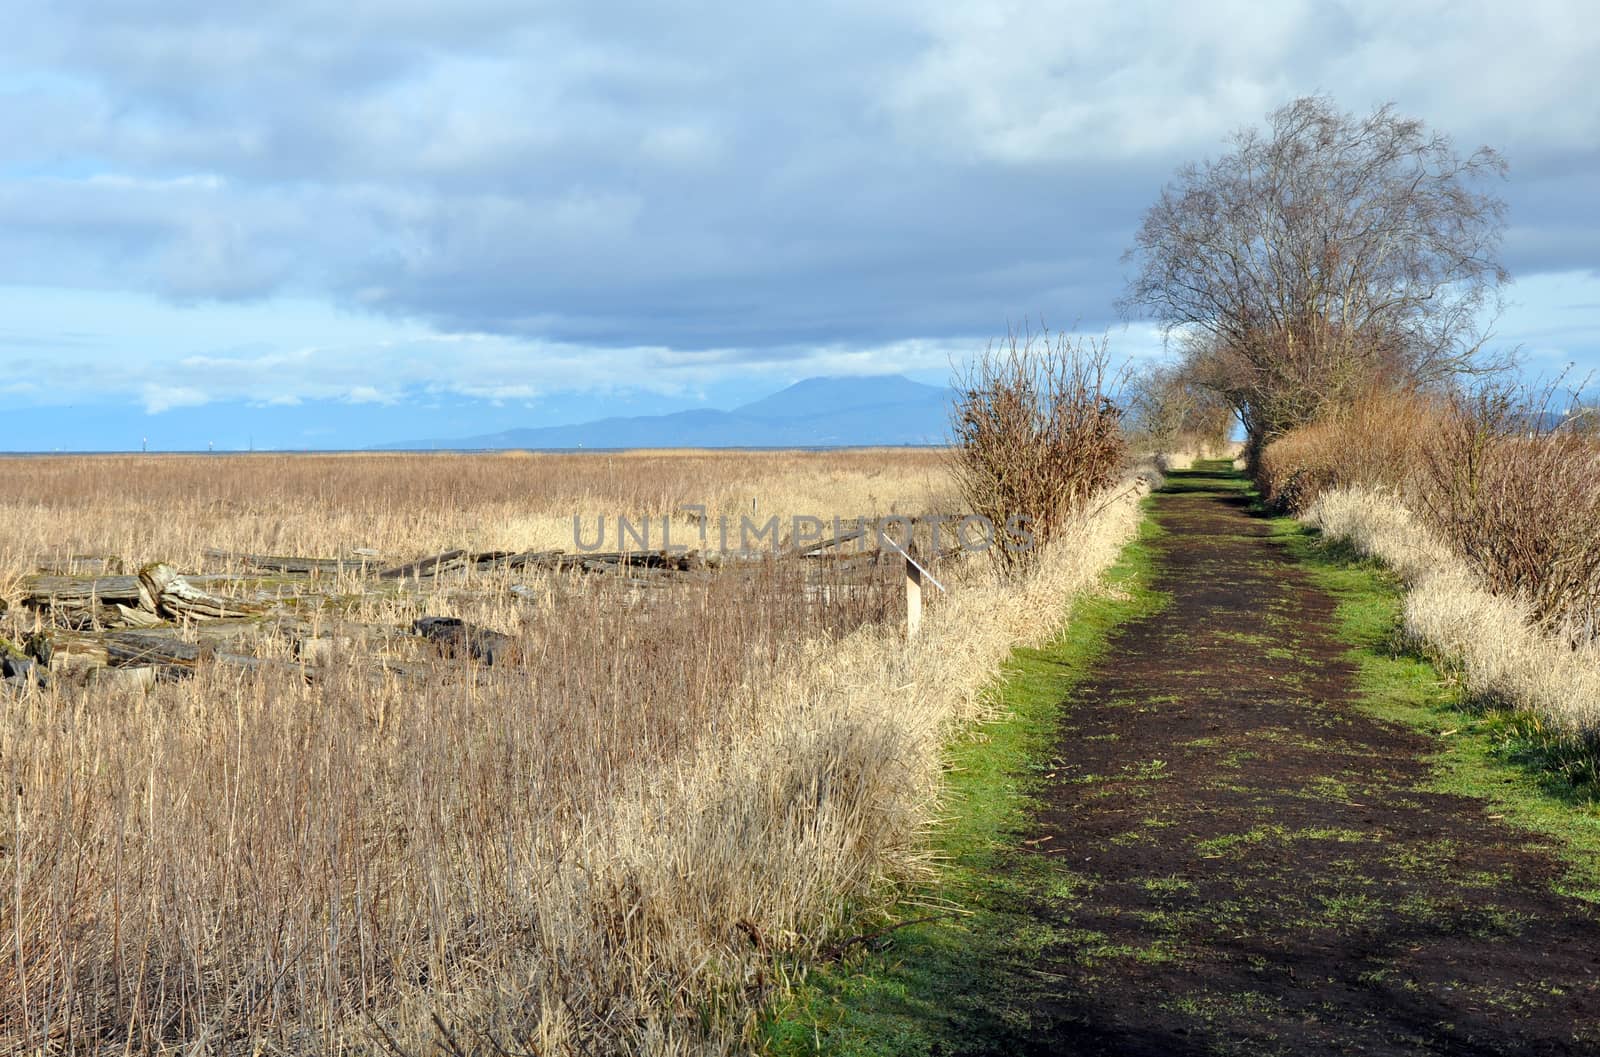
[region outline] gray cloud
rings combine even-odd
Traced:
[[[1010,320],[1042,314],[1058,325],[1103,325],[1122,280],[1119,257],[1140,214],[1178,162],[1217,151],[1226,132],[1301,92],[1330,88],[1353,110],[1390,98],[1468,144],[1501,144],[1513,162],[1508,260],[1520,272],[1600,267],[1600,224],[1591,195],[1600,117],[1583,88],[1600,55],[1594,23],[1577,4],[1528,10],[1464,4],[1418,16],[1391,3],[1163,5],[829,3],[777,10],[750,5],[357,2],[332,9],[300,0],[245,6],[172,0],[62,4],[24,0],[0,49],[0,117],[14,133],[0,145],[0,280],[143,290],[185,300],[304,294],[462,330],[566,343],[728,350],[759,360],[809,347],[990,334]]]

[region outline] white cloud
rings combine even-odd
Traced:
[[[1581,5],[1314,3],[1135,4],[1008,0],[980,5],[827,1],[806,7],[461,1],[446,9],[414,0],[356,3],[333,22],[310,0],[238,7],[185,0],[127,5],[69,5],[16,0],[0,50],[0,165],[0,282],[85,290],[150,295],[201,306],[311,302],[387,312],[398,387],[436,384],[445,335],[478,335],[491,375],[471,387],[594,385],[625,371],[663,388],[697,383],[720,372],[858,368],[865,357],[914,364],[998,331],[1009,321],[1042,315],[1092,329],[1110,322],[1131,227],[1176,164],[1220,149],[1223,135],[1301,92],[1330,89],[1352,110],[1390,99],[1466,144],[1504,144],[1513,163],[1511,257],[1523,273],[1600,267],[1600,217],[1592,193],[1600,120],[1586,88],[1600,59],[1600,23]],[[246,313],[271,339],[244,332],[188,345],[184,371],[151,352],[160,386],[341,396],[372,382],[372,339],[308,327],[290,336]],[[283,348],[319,349],[292,384]]]
[[[480,385],[469,384],[454,386],[451,391],[462,396],[493,401],[497,403],[519,400],[532,400],[539,396],[539,388],[526,384],[516,384]]]
[[[174,386],[148,383],[142,386],[142,401],[147,414],[157,414],[177,408],[201,406],[212,401],[214,396],[199,388],[188,386]]]
[[[391,391],[385,391],[371,386],[361,385],[350,388],[343,396],[345,402],[353,404],[376,404],[393,405],[398,403],[400,399],[399,395]]]

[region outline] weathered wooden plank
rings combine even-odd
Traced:
[[[21,585],[24,601],[32,605],[69,606],[94,602],[110,604],[117,603],[138,606],[141,600],[141,584],[138,576],[124,575],[97,577],[81,577],[58,575],[36,575],[23,578]]]
[[[94,555],[72,555],[65,557],[59,557],[44,559],[39,562],[38,569],[41,573],[80,577],[96,577],[116,575],[123,572],[122,562],[120,558]]]
[[[381,559],[370,555],[359,555],[329,558],[252,554],[214,549],[208,549],[204,552],[208,558],[229,562],[259,571],[290,575],[336,574],[347,573],[362,574],[378,570]]]
[[[593,552],[568,553],[560,550],[519,552],[469,552],[457,549],[384,570],[378,574],[380,579],[407,579],[433,576],[470,565],[480,570],[500,568],[558,571],[573,569],[589,572],[613,573],[625,568],[642,568],[687,571],[704,567],[705,559],[699,553],[670,554],[661,551]]]
[[[105,634],[102,639],[109,665],[121,667],[143,665],[191,665],[197,662],[203,653],[211,652],[200,644],[182,641],[171,634],[141,631],[123,631]]]
[[[57,632],[31,634],[24,644],[25,651],[52,673],[69,675],[107,666],[110,662],[105,643],[100,636],[74,632]]]
[[[559,567],[563,562],[573,560],[563,556],[563,551],[523,552],[501,551],[470,552],[458,549],[383,570],[378,574],[381,579],[397,579],[430,576],[468,566],[484,571],[500,568],[514,569],[532,567]]]
[[[435,574],[445,568],[454,565],[465,564],[469,552],[458,549],[445,552],[423,559],[383,570],[378,574],[380,579],[397,579],[417,577]]]
[[[117,626],[125,622],[124,611],[146,609],[148,600],[137,577],[124,576],[96,577],[78,577],[55,575],[39,575],[24,578],[20,586],[23,603],[32,609],[49,614],[53,622],[62,626],[80,629]]]

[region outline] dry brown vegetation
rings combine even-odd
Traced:
[[[1448,395],[1379,393],[1286,435],[1264,449],[1256,473],[1267,498],[1393,565],[1410,583],[1405,620],[1412,635],[1449,665],[1459,666],[1476,693],[1539,714],[1557,730],[1591,739],[1600,733],[1600,636],[1600,440],[1590,416],[1554,401],[1552,388],[1533,390],[1500,384]]]
[[[1492,592],[1518,600],[1539,627],[1578,644],[1592,640],[1600,630],[1600,425],[1574,405],[1559,409],[1551,388],[1534,391],[1496,384],[1453,395],[1379,393],[1290,433],[1266,447],[1256,472],[1264,494],[1280,507],[1303,512],[1331,488],[1381,489],[1393,495],[1473,567]]]
[[[976,358],[958,387],[952,425],[951,472],[968,510],[987,519],[1000,543],[988,552],[1006,569],[1025,568],[1043,549],[1013,544],[1028,540],[1046,545],[1069,524],[1090,498],[1113,484],[1127,460],[1127,442],[1121,427],[1121,410],[1113,400],[1127,374],[1111,366],[1106,342],[1043,333],[1015,332]]]
[[[744,452],[735,457],[705,452],[644,452],[576,454],[293,456],[116,456],[6,459],[7,494],[0,506],[0,576],[33,570],[39,560],[82,553],[117,556],[134,565],[157,557],[189,571],[202,566],[208,548],[260,553],[332,555],[368,547],[389,555],[419,554],[453,547],[513,549],[572,546],[572,516],[675,514],[682,504],[706,504],[711,515],[748,513],[754,499],[760,516],[800,514],[877,515],[948,508],[953,499],[937,450],[895,449],[820,453]]]
[[[563,571],[438,578],[375,594],[340,573],[307,620],[405,626],[421,613],[460,615],[513,637],[519,663],[488,666],[445,656],[384,669],[390,639],[341,641],[310,683],[270,635],[255,648],[286,663],[254,671],[208,663],[146,692],[69,681],[0,698],[0,760],[8,796],[0,839],[0,1051],[43,1052],[721,1052],[748,1044],[755,1009],[893,882],[923,870],[921,838],[938,804],[940,744],[983,707],[982,686],[1013,644],[1054,631],[1069,596],[1090,586],[1137,524],[1136,493],[1124,492],[1089,519],[1069,519],[1027,580],[1002,584],[980,560],[939,567],[951,595],[934,600],[918,640],[903,640],[896,582],[869,577],[851,590],[810,590],[791,566],[767,560],[650,585]],[[209,550],[336,555],[358,547],[405,559],[452,547],[570,547],[573,513],[673,515],[680,505],[818,516],[950,511],[956,501],[939,452],[833,453],[26,459],[9,461],[0,512],[0,597],[12,598],[2,633],[18,638],[42,619],[16,605],[15,584],[34,568],[84,554],[202,569]],[[276,585],[280,607],[307,604],[307,588]]]
[[[1448,407],[1443,398],[1422,394],[1379,390],[1273,441],[1260,455],[1256,469],[1256,481],[1269,501],[1282,508],[1297,511],[1307,508],[1322,492],[1338,487],[1359,485],[1405,492],[1417,483],[1426,445],[1434,441],[1442,431]]]

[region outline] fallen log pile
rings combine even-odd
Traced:
[[[285,670],[312,681],[336,658],[350,657],[378,672],[407,676],[425,670],[426,655],[486,665],[519,663],[519,644],[513,637],[451,617],[422,617],[405,626],[377,624],[356,616],[371,598],[396,599],[446,583],[459,585],[467,597],[481,597],[473,579],[495,573],[493,588],[524,602],[545,597],[549,588],[514,580],[517,573],[600,575],[631,587],[663,587],[681,578],[703,579],[731,566],[755,568],[770,558],[797,559],[831,579],[804,597],[828,598],[851,585],[837,582],[838,575],[877,564],[882,556],[870,550],[842,553],[843,545],[866,537],[874,523],[849,524],[833,536],[776,555],[653,551],[474,551],[456,548],[397,564],[366,548],[335,557],[309,557],[206,550],[207,568],[187,575],[160,561],[128,574],[118,558],[80,555],[40,562],[38,573],[16,580],[0,603],[0,629],[22,640],[17,646],[0,637],[0,689],[15,691],[48,685],[55,679],[141,689],[189,675],[208,662],[252,671]]]
[[[470,552],[463,550],[453,550],[378,572],[379,580],[420,579],[457,571],[530,570],[615,573],[631,569],[645,569],[684,572],[705,568],[706,560],[697,552],[679,554],[662,551],[596,552],[569,553],[561,550],[517,552]]]
[[[408,677],[420,673],[427,655],[489,665],[519,660],[515,638],[456,618],[425,617],[405,627],[359,623],[340,616],[342,607],[374,590],[390,596],[407,581],[430,580],[467,569],[612,571],[634,567],[680,569],[690,564],[654,556],[610,555],[576,558],[558,552],[447,552],[398,566],[386,566],[369,553],[354,560],[251,555],[210,550],[207,558],[281,578],[305,578],[300,589],[274,597],[230,598],[207,588],[246,590],[262,583],[243,573],[208,573],[185,576],[164,562],[149,563],[136,574],[117,573],[114,560],[73,559],[21,580],[11,595],[22,605],[10,615],[14,632],[25,626],[21,614],[29,613],[36,629],[16,645],[0,637],[0,689],[11,693],[49,685],[53,677],[95,686],[148,690],[159,683],[187,677],[204,663],[252,671],[283,670],[312,681],[338,656],[357,658],[378,673]],[[371,586],[352,595],[335,595],[313,583],[317,578],[344,575],[366,577]],[[316,629],[299,614],[302,609],[315,612]]]
[[[217,597],[196,586],[164,563],[151,563],[135,575],[84,577],[45,574],[24,578],[21,587],[23,605],[47,615],[59,624],[76,629],[125,626],[148,627],[166,620],[197,619],[218,619],[261,612],[259,605]]]

